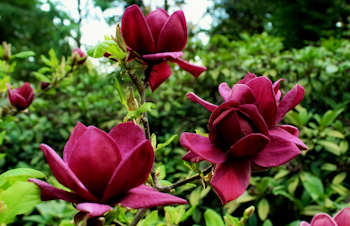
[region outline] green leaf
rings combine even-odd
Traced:
[[[349,189],[348,189],[342,185],[340,184],[331,184],[331,186],[330,187],[339,194],[343,196],[349,196],[350,194],[350,193]]]
[[[35,52],[31,51],[22,51],[24,52],[20,52],[11,56],[11,59],[16,58],[26,58],[31,56],[35,56]]]
[[[51,83],[51,81],[48,77],[47,79],[47,76],[37,72],[32,72],[36,78],[38,80],[44,82]]]
[[[3,143],[4,137],[5,139],[6,131],[5,130],[1,132],[0,135],[0,145],[4,144]]]
[[[3,223],[7,224],[12,222],[15,216],[17,215],[26,213],[33,209],[37,204],[41,202],[40,194],[41,192],[39,187],[33,183],[27,182],[17,181],[16,183],[6,190],[0,194],[0,201],[4,201],[7,207],[4,211],[0,213],[0,224]]]
[[[329,110],[323,115],[322,119],[319,124],[324,126],[328,126],[333,123],[333,121],[346,109],[342,108],[336,111],[330,110]]]
[[[59,65],[59,60],[58,60],[55,52],[54,49],[51,48],[49,51],[50,60],[52,68],[53,67],[55,67]]]
[[[196,134],[202,135],[203,136],[209,138],[209,134],[208,133],[204,133],[199,130],[195,129]]]
[[[284,169],[280,169],[282,170],[278,170],[280,171],[275,175],[273,179],[276,180],[281,178],[289,174],[290,172],[291,171]]]
[[[151,143],[153,148],[156,149],[157,142],[156,137],[157,136],[153,133],[151,136]]]
[[[329,141],[323,140],[319,140],[317,143],[325,147],[325,151],[326,150],[331,153],[337,156],[340,156],[341,155],[341,151],[340,147],[336,144]]]
[[[197,206],[200,200],[200,193],[201,193],[200,189],[194,189],[190,194],[189,201],[192,207],[193,206]]]
[[[322,165],[321,168],[322,170],[331,171],[336,171],[337,169],[337,165],[329,163],[326,163]]]
[[[327,65],[326,68],[326,72],[330,74],[332,74],[338,71],[338,67],[336,65],[330,64],[331,65]]]
[[[17,182],[15,181],[26,181],[30,178],[43,178],[47,177],[41,172],[40,171],[28,168],[19,168],[17,169],[9,170],[0,175],[0,189],[1,189],[5,190],[11,186]]]
[[[114,86],[117,90],[120,98],[120,102],[126,107],[127,107],[127,101],[124,93],[121,88],[120,84],[117,78],[115,78],[115,82]]]
[[[6,157],[6,154],[4,153],[0,153],[0,159],[2,159]]]
[[[339,145],[341,153],[341,154],[345,154],[348,150],[349,148],[349,144],[347,140],[342,140]]]
[[[52,69],[48,67],[43,67],[39,69],[38,72],[42,74],[49,72],[52,72]]]
[[[188,218],[189,217],[194,214],[194,210],[195,211],[197,206],[191,206],[182,216],[180,222],[183,222],[187,220]]]
[[[117,59],[121,60],[125,58],[126,54],[121,50],[115,41],[111,40],[107,40],[100,42],[94,47],[88,50],[87,55],[94,58],[98,58],[103,57],[106,52],[117,57]]]
[[[158,144],[156,150],[154,151],[157,151],[166,146],[170,144],[177,136],[177,134],[174,135],[170,138],[164,143],[162,143]]]
[[[226,225],[227,226],[244,226],[240,221],[239,219],[228,214],[227,213],[224,217],[224,218]]]
[[[143,225],[147,226],[154,225],[157,223],[158,219],[158,212],[159,211],[155,210],[151,212],[145,219],[143,223]]]
[[[126,117],[129,119],[135,119],[139,117],[142,113],[147,112],[153,110],[150,108],[155,108],[155,105],[153,103],[149,102],[148,102],[146,103],[145,103],[139,107],[136,111],[129,111]]]
[[[169,181],[165,180],[159,180],[159,183],[163,186],[169,186],[173,184]]]
[[[296,175],[294,176],[289,179],[288,188],[288,190],[289,194],[294,195],[294,193],[296,189],[299,184],[299,177]]]
[[[51,66],[51,62],[45,55],[41,55],[41,59],[43,62],[44,63],[48,66]]]
[[[201,177],[203,177],[203,174],[199,168],[198,168],[197,164],[190,162],[184,161],[184,163],[188,168],[197,173],[200,174]]]
[[[340,132],[335,130],[328,130],[324,132],[327,134],[325,135],[329,136],[343,139],[344,138],[346,137]]]
[[[214,211],[210,209],[207,209],[204,214],[205,222],[206,222],[206,226],[224,226],[224,223],[220,215]]]
[[[323,212],[323,210],[321,206],[315,205],[308,205],[310,206],[306,206],[300,213],[303,215],[310,216],[314,216],[315,214]]]
[[[262,226],[273,226],[272,222],[270,222],[272,221],[268,219],[265,221],[264,222]]]
[[[6,83],[9,83],[10,85],[10,76],[6,76],[1,79],[0,80],[0,92],[4,92],[7,91],[8,87],[7,89]]]
[[[58,225],[61,226],[74,226],[76,225],[72,223],[68,220],[64,220]]]
[[[305,189],[310,195],[313,200],[316,201],[319,199],[322,194],[324,194],[324,188],[321,180],[317,177],[309,173],[304,173],[301,178],[302,179],[302,183]]]
[[[260,200],[257,206],[257,210],[259,218],[263,221],[266,219],[270,210],[269,203],[267,199],[265,198],[264,198]]]
[[[344,181],[344,180],[347,176],[347,173],[346,172],[342,172],[340,173],[333,178],[332,183],[333,184],[339,184]]]
[[[106,223],[105,221],[106,225],[110,225],[114,220],[115,219],[119,216],[120,210],[121,209],[120,205],[118,205],[111,211],[109,211],[105,217],[106,221]]]

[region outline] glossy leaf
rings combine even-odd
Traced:
[[[269,203],[267,199],[265,198],[264,198],[260,200],[257,206],[257,210],[259,218],[263,221],[266,219],[269,213],[270,209]]]
[[[0,175],[0,189],[1,189],[5,190],[11,186],[17,182],[15,181],[21,181],[25,182],[26,181],[30,178],[43,178],[47,177],[41,172],[33,169],[27,168],[17,168],[19,169],[15,169],[7,171]]]
[[[207,209],[204,214],[205,222],[206,222],[206,226],[224,226],[224,223],[220,215],[214,211],[210,209]]]

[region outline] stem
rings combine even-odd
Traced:
[[[141,208],[143,209],[139,209],[135,217],[129,226],[136,226],[139,221],[143,218],[148,209],[149,208]]]

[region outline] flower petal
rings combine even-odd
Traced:
[[[270,140],[268,137],[262,134],[253,133],[247,136],[246,136],[241,139],[230,148],[226,154],[229,158],[240,158],[248,156],[253,156],[255,155],[264,149],[268,144]]]
[[[159,34],[158,41],[157,43],[156,41],[156,52],[173,52],[180,51],[186,46],[187,40],[187,27],[185,18],[184,14],[182,10],[178,10],[171,15],[166,22],[163,27]]]
[[[105,132],[90,125],[80,138],[76,144],[72,152],[69,163],[68,162],[69,167],[90,192],[98,198],[101,199],[106,188],[115,170],[119,164],[122,158],[118,147],[115,141]]]
[[[169,59],[170,62],[174,62],[178,64],[180,67],[188,72],[196,78],[203,72],[207,70],[207,68],[202,66],[194,65],[196,64],[191,64],[184,60],[180,58],[176,58],[178,59]]]
[[[240,109],[242,114],[243,114],[250,119],[254,126],[254,131],[257,132],[264,134],[265,136],[269,136],[269,131],[264,119],[260,113],[256,105],[252,104],[243,104],[245,105],[240,105],[239,108]]]
[[[240,102],[242,104],[252,104],[256,102],[255,98],[250,88],[247,86],[243,84],[235,84],[231,90],[227,84],[228,83],[221,83],[219,86],[219,92],[220,94],[226,102],[233,100]]]
[[[161,30],[165,24],[169,17],[168,13],[164,10],[160,8],[158,8],[158,9],[150,13],[145,17],[146,21],[149,26],[151,32],[155,43],[159,42],[158,41],[159,34]]]
[[[146,140],[141,143],[123,156],[123,160],[115,170],[111,179],[109,182],[104,194],[101,202],[105,203],[117,196],[125,193],[129,190],[142,184],[147,180],[153,164],[154,158],[154,151],[150,141]]]
[[[150,208],[158,206],[175,205],[184,205],[188,202],[187,201],[181,198],[165,193],[158,192],[158,191],[154,189],[144,185],[141,185],[128,191],[125,196],[115,203],[115,205],[120,203],[122,207],[127,207],[135,209],[144,208]]]
[[[124,159],[124,155],[128,154],[131,151],[141,143],[145,141],[146,139],[144,131],[140,126],[136,125],[132,122],[126,122],[128,123],[123,123],[119,124],[111,129],[109,133],[109,136],[113,138],[117,145],[119,149],[122,156],[122,159]]]
[[[300,224],[300,226],[310,226],[310,224],[308,222],[304,221],[303,220]]]
[[[336,222],[338,226],[350,226],[350,207],[347,207],[343,209],[336,214],[333,218],[335,222]]]
[[[192,151],[188,151],[182,158],[182,160],[190,162],[198,163],[204,160],[204,159],[195,154]]]
[[[276,115],[275,124],[279,123],[282,120],[286,113],[292,109],[303,100],[305,91],[303,87],[298,84],[297,85],[293,87],[293,89],[288,92],[283,98],[281,102],[279,103]]]
[[[180,143],[182,146],[187,148],[195,154],[207,161],[217,164],[218,163],[223,163],[226,159],[225,153],[218,147],[210,142],[209,138],[197,134],[185,132],[181,134],[180,139]]]
[[[111,206],[103,204],[95,203],[79,203],[76,207],[76,209],[81,211],[83,212],[87,212],[89,216],[93,217],[97,217],[101,216],[105,213],[114,209]]]
[[[195,94],[192,92],[191,92],[186,95],[191,101],[192,101],[200,104],[208,110],[208,111],[213,112],[218,106],[208,102],[199,97]]]
[[[336,222],[327,214],[323,213],[319,213],[314,216],[311,222],[311,226],[338,226]],[[338,225],[341,226],[343,225]]]
[[[241,80],[236,84],[246,84],[253,79],[257,78],[258,77],[254,74],[252,74],[248,71],[247,75]]]
[[[295,137],[296,131],[292,129],[296,129],[295,127],[293,128],[293,126],[289,126],[285,125],[286,126],[275,126],[269,129],[270,136],[271,135],[278,136],[282,138],[287,139],[297,145],[298,148],[302,150],[307,150],[307,146],[296,136]],[[292,134],[293,133],[295,134]]]
[[[182,56],[183,54],[183,52],[164,52],[160,53],[148,54],[142,55],[142,58],[146,61],[154,62],[161,61],[167,59],[176,59]]]
[[[27,180],[30,182],[36,183],[35,184],[40,187],[41,191],[41,200],[44,201],[59,199],[61,199],[68,202],[75,203],[79,203],[84,201],[85,200],[81,197],[73,193],[72,193],[56,188],[49,184],[43,181],[37,179],[31,178]]]
[[[250,177],[251,171],[251,164],[250,160],[246,158],[243,158],[238,160],[230,159],[223,163],[216,166],[214,174],[210,183],[213,187],[220,199],[223,205],[232,200],[237,199],[241,195],[242,195],[247,188],[249,184]]]
[[[98,202],[98,200],[95,196],[91,194],[68,166],[59,156],[52,148],[45,144],[41,144],[40,147],[43,152],[48,163],[53,174],[60,183],[64,186],[70,189],[76,193],[78,195],[82,197],[86,200],[94,202]]]
[[[298,128],[295,127],[290,125],[279,125],[275,127],[281,128],[285,130],[291,134],[296,137],[299,137],[299,132]]]
[[[63,155],[63,160],[67,163],[69,163],[70,157],[73,150],[75,146],[79,139],[82,135],[87,129],[85,125],[80,122],[77,122],[77,124],[74,128],[69,138],[69,139],[64,148]]]
[[[140,54],[155,53],[155,43],[148,25],[143,14],[137,5],[133,4],[135,5],[130,6],[126,9],[124,14],[122,18],[122,23],[121,30],[126,43],[128,47]]]
[[[150,87],[153,93],[159,86],[160,85],[170,77],[171,73],[170,66],[166,63],[168,62],[164,61],[160,63],[153,66],[152,71],[150,75],[149,81]]]
[[[275,99],[274,90],[273,90],[271,81],[268,78],[264,77],[260,77],[253,79],[246,84],[251,88],[257,102],[257,104],[262,115],[265,120],[268,127],[272,127],[275,123],[275,119],[277,110],[277,105]]]
[[[285,81],[286,80],[282,78],[273,83],[273,85],[272,85],[275,95],[278,93],[280,87],[280,83],[281,81]]]

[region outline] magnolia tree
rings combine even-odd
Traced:
[[[184,13],[180,10],[170,15],[162,9],[158,9],[145,16],[135,4],[127,8],[123,16],[121,26],[117,25],[116,37],[105,36],[105,40],[88,51],[88,55],[95,58],[106,57],[117,62],[122,71],[130,77],[139,95],[136,99],[128,87],[125,95],[117,79],[116,85],[121,103],[129,110],[122,123],[117,125],[107,133],[93,126],[86,126],[78,121],[65,146],[62,159],[47,143],[40,145],[53,174],[66,189],[61,189],[41,180],[42,175],[27,176],[26,186],[37,186],[42,201],[60,199],[72,203],[79,212],[71,223],[67,222],[63,225],[100,225],[111,224],[118,214],[119,208],[126,207],[138,210],[130,225],[137,225],[142,219],[149,208],[170,205],[183,205],[187,203],[185,199],[172,195],[175,189],[196,180],[201,180],[204,186],[209,182],[223,205],[241,196],[247,190],[252,172],[265,171],[288,162],[308,148],[299,138],[299,129],[290,125],[284,125],[280,123],[286,114],[302,101],[304,94],[304,88],[297,84],[283,97],[279,88],[283,78],[274,83],[265,77],[259,77],[249,72],[245,77],[236,84],[218,83],[218,91],[224,101],[218,106],[208,102],[193,93],[186,94],[189,99],[200,104],[211,113],[207,132],[183,132],[180,137],[180,145],[189,152],[181,158],[197,174],[174,183],[165,185],[160,182],[155,168],[154,153],[157,147],[155,137],[150,129],[147,113],[153,107],[153,103],[146,102],[146,88],[150,88],[153,94],[157,96],[157,89],[161,89],[161,84],[171,76],[171,70],[168,62],[173,62],[196,78],[205,71],[205,67],[191,64],[181,58],[187,42],[187,28]],[[28,82],[20,88],[13,89],[8,85],[8,96],[10,102],[18,112],[26,109],[33,102],[34,93]],[[310,225],[349,225],[344,219],[350,215],[349,210],[345,209],[333,218],[326,215],[316,215]],[[0,223],[9,223],[14,216],[26,212],[9,210],[12,205],[10,200],[2,203],[0,216],[6,216]],[[84,64],[86,58],[80,49],[75,49],[71,58],[72,66],[65,74],[73,73],[74,65],[78,66]],[[253,212],[254,206],[246,210],[242,218],[225,218],[226,225],[244,225]],[[41,83],[41,87],[44,91],[56,85],[57,78]],[[208,168],[199,169],[197,162],[208,161]],[[129,61],[136,61],[140,66],[131,68]],[[144,72],[142,77],[137,76],[136,69]],[[303,221],[300,225],[309,225]]]

